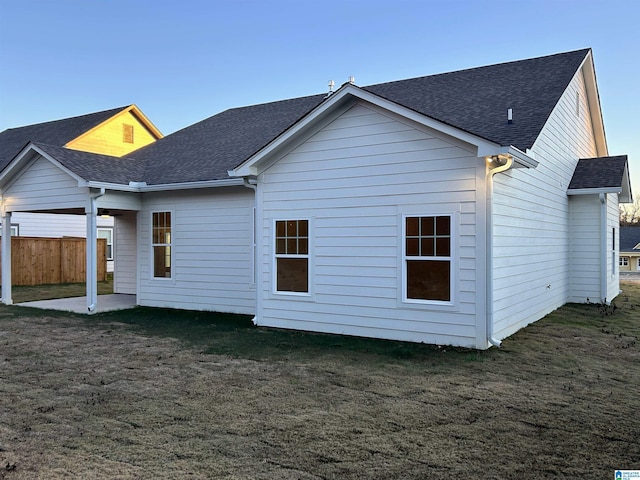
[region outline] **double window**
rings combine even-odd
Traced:
[[[276,220],[275,225],[275,270],[276,292],[305,293],[309,293],[309,220]]]
[[[432,216],[407,216],[404,220],[404,250],[403,254],[404,274],[404,296],[406,301],[427,302],[452,302],[452,220],[450,215],[436,215]]]
[[[172,250],[172,215],[168,210],[163,212],[152,212],[152,245],[153,267],[153,278],[172,278],[172,260],[171,256]]]

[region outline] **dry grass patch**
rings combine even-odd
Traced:
[[[609,479],[617,468],[640,468],[640,405],[640,287],[627,284],[613,315],[605,315],[597,305],[569,305],[506,340],[502,349],[485,352],[253,328],[245,317],[146,309],[87,317],[0,306],[0,479],[69,478],[149,479],[164,478],[280,479],[568,478]]]

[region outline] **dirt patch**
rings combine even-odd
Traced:
[[[206,478],[237,479],[403,479],[450,478],[483,479],[568,477],[586,479],[612,478],[615,469],[637,468],[640,455],[640,344],[640,296],[633,289],[612,317],[599,314],[596,305],[579,318],[568,308],[506,340],[502,349],[485,352],[438,349],[434,355],[389,360],[365,351],[329,350],[260,361],[201,353],[203,349],[187,347],[173,338],[142,335],[123,323],[92,324],[90,318],[21,316],[13,306],[0,308],[0,479],[102,478],[107,479]]]

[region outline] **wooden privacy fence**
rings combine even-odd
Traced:
[[[56,238],[12,237],[12,267],[12,285],[31,285],[77,283],[82,283],[86,281],[86,239],[73,237]],[[97,241],[97,256],[98,260],[97,277],[98,281],[106,281],[107,267],[106,252],[107,248],[106,239],[100,238]]]

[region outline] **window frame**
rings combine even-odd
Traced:
[[[110,232],[110,235],[111,243],[109,243],[109,239],[105,239],[107,240],[107,261],[113,261],[114,259],[114,228],[112,227],[97,227],[97,238],[106,238],[104,237],[100,237],[100,232],[102,231],[106,231]],[[111,246],[111,256],[109,256],[109,246]]]
[[[619,266],[622,267],[628,267],[630,263],[630,261],[629,263],[630,257],[626,256],[620,256],[619,259]]]
[[[150,217],[149,231],[150,249],[149,276],[152,281],[171,282],[175,281],[175,264],[174,260],[175,250],[175,238],[174,233],[175,217],[175,213],[173,209],[162,209],[158,208],[150,211]],[[170,213],[170,239],[168,243],[154,243],[154,214],[158,214],[161,213]],[[154,247],[158,246],[167,246],[170,248],[169,253],[169,260],[170,276],[155,276],[155,260]]]
[[[272,294],[277,295],[293,296],[301,298],[311,298],[313,294],[311,257],[312,259],[312,233],[313,223],[311,218],[304,216],[289,215],[285,218],[274,218],[272,221],[272,229],[270,237],[272,244],[271,250],[272,262]],[[307,254],[287,254],[277,253],[277,222],[282,222],[295,221],[307,221]],[[301,259],[307,259],[307,291],[303,292],[283,290],[278,290],[278,258]]]
[[[422,306],[434,308],[455,309],[458,296],[456,287],[458,278],[458,259],[457,242],[459,217],[457,212],[447,211],[419,211],[421,212],[404,213],[400,216],[401,228],[400,243],[401,253],[400,257],[401,269],[401,304],[408,305],[417,307]],[[449,217],[449,256],[408,256],[406,250],[407,222],[407,218],[416,218],[435,217]],[[408,298],[408,260],[429,261],[449,261],[449,300],[422,299]]]

